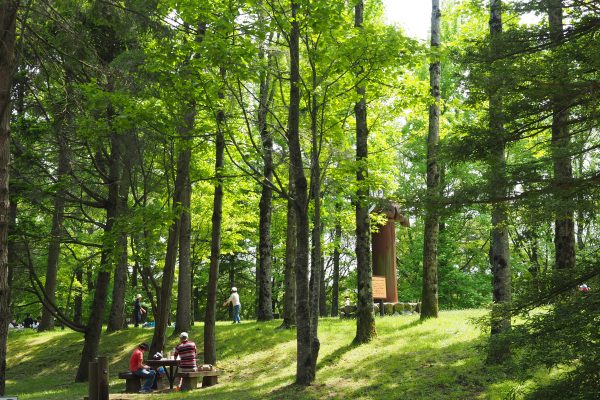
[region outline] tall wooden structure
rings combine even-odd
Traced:
[[[396,255],[396,242],[395,225],[398,221],[403,227],[410,227],[409,219],[403,215],[397,205],[390,203],[382,207],[374,209],[372,213],[383,214],[388,218],[386,224],[380,226],[377,232],[372,233],[372,258],[373,276],[378,276],[385,277],[386,281],[386,295],[385,302],[394,303],[398,302]]]

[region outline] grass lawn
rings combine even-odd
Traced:
[[[218,365],[223,371],[219,385],[194,392],[144,395],[131,395],[126,398],[177,399],[408,399],[488,399],[519,398],[517,389],[534,383],[519,383],[502,369],[486,367],[479,346],[484,339],[479,329],[470,322],[471,318],[483,315],[483,310],[442,311],[439,319],[419,323],[418,315],[376,318],[378,337],[369,344],[358,347],[351,346],[355,331],[355,321],[326,318],[319,321],[319,337],[321,344],[316,382],[306,389],[293,385],[295,373],[295,331],[275,331],[280,321],[266,323],[246,322],[235,325],[223,322],[217,323]],[[75,331],[58,331],[45,333],[23,332],[10,332],[8,346],[7,395],[18,395],[20,399],[82,399],[87,393],[87,384],[73,383],[83,343],[83,336]],[[129,355],[139,342],[151,342],[152,330],[140,328],[131,328],[121,332],[103,335],[100,354],[110,356],[110,392],[116,394],[124,390],[124,381],[117,378],[118,372],[127,370]],[[202,325],[196,325],[190,335],[202,352]],[[546,371],[538,377],[540,381],[552,379]],[[172,348],[178,341],[174,339],[169,342]]]

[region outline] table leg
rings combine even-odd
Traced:
[[[172,390],[173,388],[175,376],[174,370],[172,365],[169,366],[169,371],[168,376],[170,389]]]

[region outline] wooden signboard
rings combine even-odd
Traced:
[[[386,284],[386,278],[383,276],[373,276],[372,279],[373,298],[376,299],[386,299],[387,297]]]

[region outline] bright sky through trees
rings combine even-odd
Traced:
[[[383,0],[385,11],[386,24],[399,24],[409,36],[422,40],[428,39],[431,11],[431,2],[423,0]]]
[[[387,24],[396,24],[402,27],[406,34],[411,37],[421,40],[427,40],[429,35],[431,12],[431,1],[425,0],[383,0],[385,12],[385,20]],[[533,24],[540,21],[541,16],[537,16],[533,13],[529,13],[520,16],[520,22],[523,24]]]

